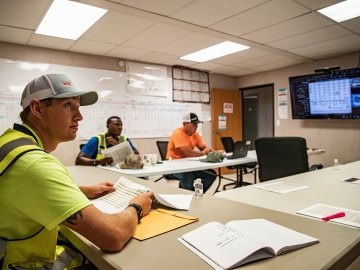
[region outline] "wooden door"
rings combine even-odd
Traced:
[[[232,90],[212,89],[211,95],[212,129],[212,144],[215,149],[224,149],[220,137],[230,136],[236,141],[243,139],[242,106],[242,98],[241,91],[237,90]],[[229,170],[227,171],[223,170],[226,173],[232,173],[234,172]]]

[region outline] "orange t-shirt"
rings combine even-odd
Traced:
[[[196,132],[190,136],[186,134],[183,127],[180,127],[175,130],[172,135],[169,141],[168,146],[166,159],[172,158],[173,159],[177,159],[184,158],[186,157],[183,152],[179,150],[179,148],[185,146],[190,146],[193,150],[195,147],[200,148],[204,148],[205,146],[204,142],[202,138],[198,132]]]

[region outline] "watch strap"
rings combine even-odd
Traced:
[[[135,209],[137,213],[138,221],[138,223],[139,223],[143,216],[143,211],[141,205],[134,203],[132,203],[128,205],[127,208],[130,207],[136,208]]]

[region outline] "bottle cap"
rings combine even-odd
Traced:
[[[194,184],[201,184],[201,182],[202,184],[201,179],[196,179],[194,182]]]

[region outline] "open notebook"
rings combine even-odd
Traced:
[[[308,246],[318,243],[319,240],[307,235],[290,229],[264,219],[253,219],[249,220],[233,220],[224,225],[218,222],[209,222],[181,236],[178,240],[184,245],[209,264],[215,269],[231,269],[250,262],[257,260],[273,257]]]

